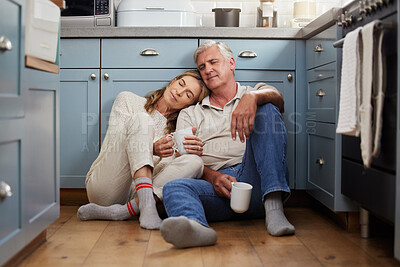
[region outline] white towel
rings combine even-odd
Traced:
[[[380,152],[380,144],[382,125],[382,114],[385,95],[386,82],[385,77],[383,59],[382,54],[382,50],[383,30],[375,28],[374,35],[374,73],[373,90],[374,122],[373,136],[374,135],[372,157],[378,157]]]
[[[360,132],[359,123],[359,117],[358,112],[360,100],[360,70],[361,66],[360,47],[360,34],[361,26],[346,35],[343,46],[343,56],[341,74],[340,96],[338,124],[335,132],[353,136],[359,136]]]
[[[371,166],[374,137],[373,129],[379,129],[378,133],[378,137],[380,137],[381,120],[379,119],[379,126],[376,125],[377,106],[378,104],[372,98],[373,91],[383,101],[383,97],[381,97],[382,87],[382,62],[378,63],[377,59],[381,61],[381,51],[380,53],[381,44],[375,43],[374,32],[376,23],[380,21],[373,21],[364,26],[361,32],[362,36],[363,46],[362,64],[361,87],[360,123],[361,135],[361,156],[365,167],[370,167]],[[374,47],[379,50],[379,56],[374,58]],[[382,107],[383,103],[379,103],[379,117],[382,111]],[[374,68],[374,63],[381,68]],[[378,86],[381,88],[376,88],[373,90],[373,86]],[[379,39],[382,43],[382,38],[380,35]],[[375,109],[372,107],[374,103]]]

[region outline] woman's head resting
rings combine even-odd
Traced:
[[[179,75],[172,80],[166,88],[163,94],[163,97],[166,105],[171,109],[177,111],[187,107],[200,101],[206,96],[208,95],[208,90],[205,86],[198,71],[192,70],[191,71],[187,71]]]

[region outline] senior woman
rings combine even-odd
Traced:
[[[129,92],[123,92],[119,94],[113,104],[109,120],[109,126],[98,157],[93,163],[87,175],[86,182],[87,195],[90,203],[79,208],[77,216],[82,220],[125,220],[140,213],[139,221],[141,227],[148,229],[159,229],[161,220],[157,212],[153,189],[156,197],[162,200],[162,188],[165,183],[175,178],[198,178],[202,176],[203,163],[200,157],[203,145],[202,140],[195,135],[196,128],[192,128],[194,134],[185,137],[185,149],[189,153],[183,156],[176,157],[173,147],[173,142],[170,134],[175,130],[177,117],[180,110],[200,101],[209,94],[197,70],[189,70],[172,79],[166,87],[155,91],[148,97],[144,98]]]

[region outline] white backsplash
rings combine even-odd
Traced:
[[[241,8],[239,27],[256,27],[257,16],[256,14],[257,8],[260,4],[259,0],[191,0],[192,4],[196,10],[198,19],[197,20],[199,26],[211,27],[214,26],[214,14],[211,10],[216,7],[220,7]],[[274,4],[278,10],[278,27],[284,27],[288,28],[291,27],[291,21],[293,17],[293,0],[275,0]],[[344,6],[342,5],[350,0],[316,0],[316,14],[318,16],[329,10],[330,8]]]

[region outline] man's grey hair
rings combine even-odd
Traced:
[[[222,42],[221,41],[217,42],[213,40],[206,40],[195,50],[194,55],[194,61],[197,66],[198,55],[207,49],[213,46],[217,46],[220,52],[224,57],[227,60],[231,60],[229,59],[234,58],[233,54],[231,50],[226,43]]]

